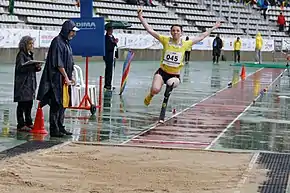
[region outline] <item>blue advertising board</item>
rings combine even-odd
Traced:
[[[81,17],[79,18],[72,18],[70,19],[76,23],[76,27],[80,29],[77,33],[77,34],[70,42],[72,47],[73,55],[78,56],[88,57],[97,56],[104,56],[105,52],[104,24],[104,18],[102,17],[93,17],[93,1],[91,0],[80,0],[81,13]]]

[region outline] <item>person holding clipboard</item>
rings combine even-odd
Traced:
[[[23,36],[19,43],[19,51],[16,57],[15,71],[14,80],[14,102],[18,102],[16,111],[17,119],[17,131],[21,131],[28,132],[33,128],[33,124],[31,114],[33,103],[34,98],[35,100],[36,87],[37,89],[36,72],[41,71],[41,66],[43,62],[41,61],[37,61],[33,60],[33,54],[32,49],[33,51],[34,42],[33,38],[29,36]],[[25,114],[25,119],[24,117]]]

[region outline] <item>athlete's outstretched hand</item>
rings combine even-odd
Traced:
[[[143,26],[149,34],[153,36],[156,39],[160,41],[160,35],[155,31],[154,30],[146,21],[143,17],[143,13],[142,8],[138,8],[137,12],[138,16],[138,18]]]
[[[141,17],[143,13],[142,9],[140,7],[137,11],[138,17]]]
[[[215,29],[219,28],[221,26],[221,22],[219,21],[217,21],[213,27]]]

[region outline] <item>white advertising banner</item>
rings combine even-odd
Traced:
[[[282,49],[285,50],[290,50],[290,39],[282,39]]]
[[[20,29],[1,29],[0,32],[0,47],[3,48],[17,48],[20,41],[22,37],[28,35],[32,37],[35,41],[35,47],[39,47],[39,30]]]
[[[115,34],[115,35],[119,40],[118,46],[121,48],[136,49],[162,49],[162,45],[155,39],[150,35],[146,35],[140,34],[136,35],[132,34]],[[215,37],[208,37],[192,46],[192,50],[212,50],[212,46],[214,38]],[[241,39],[242,43],[241,51],[254,51],[255,49],[255,39]],[[234,49],[234,44],[235,38],[222,38],[224,46],[222,50],[231,51]],[[274,50],[274,40],[270,39],[263,39],[263,46],[262,51],[268,51],[270,52]]]
[[[57,36],[60,33],[57,31],[33,30],[23,29],[0,29],[0,48],[17,48],[20,40],[23,36],[28,35],[32,36],[35,40],[35,46],[36,48],[40,47],[45,48],[49,47],[51,42],[53,38]],[[162,49],[162,44],[148,34],[131,34],[115,33],[115,37],[119,39],[118,47],[121,49],[123,48],[130,49]],[[209,37],[204,39],[204,40],[193,45],[192,50],[212,50],[213,37]],[[241,51],[255,51],[255,39],[247,39],[241,38],[242,44]],[[229,51],[233,50],[233,45],[236,38],[222,38],[224,46],[223,50]],[[262,51],[274,51],[274,40],[270,39],[264,39]],[[282,42],[283,47],[290,47],[290,40],[285,38]]]
[[[56,31],[49,31],[39,30],[39,43],[40,47],[49,47],[51,42],[53,39],[55,37],[60,33]]]

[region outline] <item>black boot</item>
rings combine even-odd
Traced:
[[[68,132],[66,129],[65,131],[65,126],[60,126],[60,133],[64,134],[65,135],[71,135],[74,133]]]
[[[50,137],[56,137],[60,138],[64,137],[64,134],[60,132],[50,132]]]

